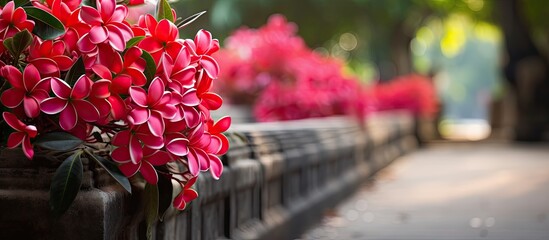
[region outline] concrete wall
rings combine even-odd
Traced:
[[[363,180],[401,155],[417,147],[413,118],[404,112],[388,112],[370,116],[363,125],[351,119],[341,117],[270,123],[261,123],[233,125],[230,130],[245,136],[242,140],[233,139],[229,153],[223,157],[225,170],[220,181],[212,180],[207,174],[203,174],[195,185],[200,195],[183,213],[169,212],[163,221],[156,224],[153,231],[153,239],[291,239],[297,237],[309,227],[321,220],[324,212],[353,192]],[[55,162],[38,163],[22,159],[10,151],[2,151],[0,157],[0,172],[0,239],[145,239],[146,228],[141,210],[140,191],[136,190],[132,195],[127,194],[95,166],[85,165],[84,185],[74,204],[59,220],[50,215],[48,205],[48,191],[49,181],[55,169]]]

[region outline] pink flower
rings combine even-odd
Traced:
[[[121,164],[119,168],[125,176],[130,177],[134,175],[139,171],[143,177],[148,183],[156,185],[158,181],[158,174],[153,166],[159,166],[164,165],[170,161],[171,161],[170,157],[168,153],[164,151],[147,148],[143,148],[143,158],[141,162],[135,163],[132,162],[129,155],[124,156],[125,160],[120,155],[112,159]]]
[[[216,156],[209,150],[216,149],[218,152],[220,148],[219,144],[221,143],[218,141],[212,141],[211,135],[205,131],[205,127],[204,124],[199,124],[196,128],[192,129],[189,132],[187,136],[189,142],[188,145],[188,152],[187,156],[189,172],[194,176],[198,176],[199,171],[205,171],[209,170],[212,175],[214,179],[219,179],[223,170],[223,166],[221,160]]]
[[[214,154],[221,155],[225,154],[228,150],[229,146],[229,142],[227,138],[223,133],[224,132],[228,130],[231,124],[231,118],[227,116],[224,117],[220,119],[215,123],[210,119],[207,123],[207,130],[212,136],[212,142],[214,138],[215,140],[220,142],[216,144],[209,144],[213,147],[217,147],[218,146],[220,147],[216,150],[218,151],[213,151]]]
[[[54,114],[60,113],[59,122],[60,125],[63,130],[68,131],[72,129],[76,126],[78,119],[81,119],[87,122],[94,122],[100,119],[99,112],[95,106],[85,99],[89,96],[93,83],[87,76],[83,75],[76,82],[73,88],[72,88],[64,81],[58,78],[51,78],[51,87],[55,96],[45,99],[41,104],[42,111],[47,114],[53,115]]]
[[[207,73],[210,78],[215,79],[219,76],[219,66],[215,59],[209,56],[219,50],[219,43],[217,39],[212,39],[211,33],[205,30],[199,30],[196,35],[194,41],[187,39],[184,44],[189,48],[193,57],[192,61],[198,63],[199,69],[203,69]]]
[[[23,108],[26,115],[31,118],[36,118],[40,112],[40,102],[49,97],[50,85],[49,80],[40,78],[39,72],[35,66],[29,63],[24,70],[23,74],[16,68],[10,65],[4,66],[1,70],[2,77],[6,78],[12,87],[12,88],[5,90],[0,97],[2,104],[9,108],[15,108],[23,103]]]
[[[147,30],[149,34],[139,43],[139,47],[144,50],[150,53],[153,58],[154,58],[156,63],[159,63],[162,53],[171,51],[172,48],[177,48],[178,50],[181,46],[181,44],[175,40],[178,38],[179,32],[176,25],[167,19],[163,19],[158,22],[152,15],[148,14],[141,18],[139,25],[143,28]]]
[[[139,127],[118,132],[113,138],[111,142],[113,145],[117,147],[111,154],[111,156],[115,161],[124,162],[128,160],[137,165],[143,159],[144,153],[144,148],[157,149],[161,149],[164,145],[164,141],[163,137],[159,137],[153,136],[147,126],[139,126]]]
[[[0,11],[0,40],[2,40],[11,37],[17,33],[25,29],[32,33],[34,27],[34,23],[32,20],[28,20],[26,13],[21,7],[15,8],[15,5],[13,1],[9,1]]]
[[[194,177],[190,179],[181,187],[183,188],[179,194],[177,195],[173,201],[173,207],[179,210],[183,210],[185,209],[187,204],[198,197],[198,193],[193,189],[191,188],[195,183],[198,177]]]
[[[195,83],[195,76],[196,70],[195,66],[191,65],[191,58],[189,50],[185,47],[181,45],[179,49],[174,49],[169,53],[163,53],[159,66],[160,75],[163,80],[167,83],[168,87],[179,92],[180,93],[184,92],[187,88],[193,87]]]
[[[32,45],[30,48],[28,57],[29,63],[34,64],[41,74],[44,77],[48,76],[59,77],[61,71],[65,71],[69,70],[73,63],[72,59],[64,54],[66,49],[64,41],[54,41],[52,40],[42,41],[36,36]]]
[[[131,86],[129,93],[133,106],[128,115],[128,121],[133,125],[140,125],[146,123],[154,136],[160,136],[164,133],[165,125],[164,119],[172,119],[176,114],[176,108],[170,103],[171,99],[171,94],[165,90],[165,86],[161,79],[157,77],[151,83],[147,93],[143,88],[135,86]]]
[[[121,52],[125,49],[127,41],[133,37],[133,33],[130,27],[124,23],[128,10],[126,6],[116,4],[115,0],[96,0],[97,9],[87,6],[81,6],[80,19],[84,22],[91,26],[90,32],[82,36],[78,42],[78,45],[81,52],[88,53],[93,52],[97,50],[97,44],[103,43],[107,43],[114,49]]]
[[[37,133],[38,133],[36,127],[31,125],[26,125],[22,122],[13,114],[9,112],[3,112],[3,117],[7,124],[15,130],[17,131],[10,134],[8,138],[7,144],[8,148],[14,148],[20,145],[22,145],[23,152],[28,159],[32,159],[34,154],[33,146],[31,144],[29,139],[36,137]]]

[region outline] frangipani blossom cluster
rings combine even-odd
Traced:
[[[434,85],[431,79],[422,75],[412,74],[397,77],[385,83],[381,83],[373,86],[370,92],[372,100],[375,102],[376,111],[392,110],[397,109],[404,109],[412,112],[417,116],[430,118],[434,117],[438,110],[439,105],[437,93]]]
[[[362,116],[367,108],[367,102],[362,88],[356,79],[343,73],[343,64],[337,59],[323,56],[313,51],[306,46],[302,38],[296,35],[297,28],[295,24],[287,22],[282,15],[273,15],[265,26],[258,29],[241,28],[228,38],[225,47],[219,54],[219,62],[224,71],[220,77],[224,81],[219,90],[230,99],[233,103],[253,105],[256,120],[263,121],[288,120],[346,114]]]
[[[10,1],[0,8],[0,78],[2,84],[0,100],[4,108],[3,117],[9,136],[6,142],[7,147],[14,148],[21,145],[25,155],[31,160],[40,146],[33,146],[33,142],[44,142],[49,133],[65,132],[81,140],[84,147],[99,143],[110,149],[108,158],[117,163],[120,171],[128,178],[139,173],[148,184],[156,185],[161,177],[180,183],[182,190],[173,202],[174,208],[183,209],[188,202],[197,197],[197,193],[190,188],[201,172],[209,171],[216,180],[222,175],[223,165],[219,157],[228,151],[228,140],[223,133],[229,128],[231,121],[228,116],[215,121],[209,113],[222,105],[222,98],[211,89],[219,74],[219,66],[211,55],[219,49],[219,43],[207,30],[200,30],[194,39],[179,39],[179,21],[172,8],[154,15],[143,15],[136,24],[127,23],[128,7],[113,0],[98,0],[85,3],[80,0],[47,0],[42,1]],[[177,163],[183,167],[183,171],[175,171],[165,165]],[[137,0],[129,4],[140,4],[144,2]]]

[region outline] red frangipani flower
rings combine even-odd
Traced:
[[[116,161],[121,164],[119,167],[122,172],[125,176],[130,177],[134,175],[139,171],[143,177],[148,183],[156,185],[158,181],[158,174],[153,166],[159,166],[164,165],[170,161],[171,159],[168,153],[161,150],[157,150],[149,148],[144,148],[142,161],[135,163],[131,162],[129,154],[124,156],[119,155],[116,159],[112,158]]]
[[[198,193],[193,189],[191,188],[195,183],[198,177],[194,177],[190,179],[181,187],[183,188],[179,194],[177,195],[173,201],[173,207],[179,210],[183,210],[185,209],[187,204],[198,197]]]
[[[169,49],[175,48],[179,49],[181,47],[181,43],[176,41],[178,37],[179,33],[176,25],[167,19],[163,19],[158,22],[152,15],[148,14],[141,18],[140,19],[140,26],[148,31],[149,34],[139,43],[139,47],[146,51],[150,53],[157,63],[159,63],[162,53],[172,51]]]
[[[111,156],[115,161],[124,162],[129,159],[132,163],[137,164],[143,159],[144,153],[144,148],[157,149],[161,149],[164,145],[164,141],[163,137],[158,137],[151,135],[150,131],[147,126],[140,126],[133,129],[124,130],[118,133],[113,137],[112,144],[117,147],[111,154]]]
[[[189,39],[185,40],[184,44],[189,48],[193,57],[192,61],[198,63],[200,69],[204,69],[210,78],[217,79],[219,72],[219,67],[217,62],[210,55],[218,51],[219,49],[219,43],[217,39],[212,39],[211,33],[205,30],[200,30],[196,35],[194,41]]]
[[[40,112],[40,102],[49,97],[50,84],[48,79],[41,79],[40,75],[37,69],[34,65],[30,64],[24,69],[23,75],[16,67],[10,65],[6,65],[1,69],[0,74],[2,77],[6,78],[12,87],[3,92],[0,98],[2,104],[9,108],[14,108],[20,106],[23,102],[23,107],[26,117],[34,118],[38,116]]]
[[[82,36],[78,42],[79,50],[85,53],[95,52],[97,44],[103,43],[107,43],[114,49],[118,51],[123,51],[126,46],[126,42],[133,37],[133,33],[130,27],[124,23],[124,19],[126,18],[128,9],[123,5],[116,5],[115,0],[97,0],[96,3],[97,9],[87,6],[81,6],[80,19],[84,22],[91,26],[90,32]]]
[[[47,77],[45,76],[59,77],[61,71],[65,71],[69,70],[73,63],[72,59],[64,54],[66,49],[64,41],[55,41],[51,40],[43,41],[36,37],[35,36],[34,41],[29,50],[28,62],[34,64],[43,77]]]
[[[171,99],[171,93],[165,91],[165,86],[161,79],[157,77],[151,82],[147,93],[143,88],[135,86],[131,87],[129,92],[133,105],[128,115],[128,121],[134,125],[140,125],[146,123],[154,136],[160,136],[164,133],[165,125],[164,119],[171,119],[175,116],[177,111],[175,107],[170,103]]]
[[[22,145],[23,152],[28,159],[32,159],[34,155],[34,151],[29,139],[36,137],[38,132],[35,126],[31,125],[26,125],[22,122],[12,113],[7,112],[3,112],[3,117],[7,124],[16,131],[10,134],[8,138],[7,145],[8,148],[14,148],[20,145]]]
[[[2,40],[11,37],[17,33],[25,29],[32,33],[34,26],[34,21],[27,19],[27,15],[25,11],[21,7],[15,8],[15,4],[14,1],[9,1],[0,11],[0,39]]]
[[[205,132],[205,126],[201,123],[195,128],[190,131],[187,137],[189,142],[188,145],[188,152],[187,156],[188,162],[188,167],[190,172],[193,176],[197,176],[199,173],[199,171],[205,171],[209,170],[214,178],[215,180],[220,178],[223,167],[221,160],[217,156],[213,155],[221,148],[220,141],[212,141],[212,137],[209,133]],[[210,152],[211,149],[216,149],[216,152]]]
[[[216,122],[214,124],[214,121],[210,119],[207,123],[207,130],[212,136],[212,141],[215,137],[217,139],[216,140],[220,142],[219,144],[209,144],[213,146],[218,145],[221,147],[218,150],[213,152],[215,154],[221,155],[225,154],[228,150],[229,146],[229,143],[227,137],[222,133],[228,130],[231,124],[231,118],[227,116],[220,119]]]
[[[85,99],[89,96],[93,83],[87,76],[83,75],[76,82],[73,88],[72,88],[64,81],[58,78],[51,78],[51,87],[55,97],[51,97],[45,100],[40,104],[43,112],[50,115],[60,113],[59,121],[60,127],[64,130],[68,131],[72,129],[76,126],[78,119],[81,119],[87,122],[94,122],[100,119],[99,112],[95,106]]]

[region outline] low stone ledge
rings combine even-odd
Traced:
[[[364,125],[350,118],[339,117],[271,123],[237,124],[230,129],[245,136],[241,141],[231,141],[231,148],[223,159],[225,170],[221,179],[216,181],[206,174],[200,177],[196,185],[200,195],[184,212],[178,214],[172,208],[163,221],[156,224],[153,229],[153,239],[289,239],[297,237],[308,227],[320,220],[323,213],[354,191],[361,181],[389,163],[397,157],[417,148],[417,140],[414,135],[414,120],[409,114],[401,112],[395,113],[388,112],[370,116]],[[51,166],[39,166],[29,161],[19,165],[12,159],[0,164],[0,225],[0,239],[27,238],[54,239],[144,239],[146,231],[141,206],[139,188],[131,196],[107,178],[102,170],[86,166],[86,183],[74,204],[65,215],[56,220],[50,216],[48,204],[49,180],[54,170]],[[39,178],[41,183],[32,183]],[[7,152],[2,152],[0,156],[6,156]],[[9,185],[16,181],[18,185]]]

